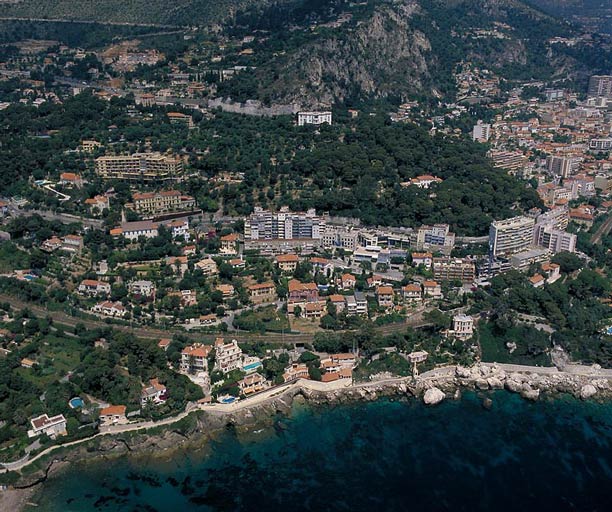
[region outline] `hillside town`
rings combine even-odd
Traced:
[[[602,344],[612,340],[612,298],[607,273],[612,225],[612,75],[591,75],[586,91],[542,81],[506,81],[492,71],[465,62],[455,71],[456,100],[451,103],[410,100],[391,113],[325,104],[307,106],[228,101],[221,95],[225,81],[255,67],[256,49],[265,37],[259,34],[239,38],[220,37],[215,45],[190,47],[174,60],[135,41],[117,42],[93,53],[54,41],[21,43],[0,62],[0,111],[18,125],[21,108],[34,119],[21,134],[40,155],[41,166],[21,183],[7,183],[0,201],[0,355],[19,377],[18,390],[35,385],[25,409],[0,440],[0,460],[27,456],[49,443],[107,431],[112,427],[165,419],[189,409],[241,402],[304,379],[342,387],[457,364],[500,361],[505,363],[550,364],[554,354],[603,365],[611,356]],[[396,129],[436,145],[468,145],[458,164],[446,153],[445,169],[433,168],[430,157],[400,154],[394,163],[384,155],[385,131]],[[445,187],[457,187],[453,171],[481,164],[468,153],[480,151],[487,167],[481,195],[502,194],[508,204],[472,215],[470,189],[457,201]],[[321,175],[309,171],[308,152],[319,144],[369,145],[358,138],[373,134],[373,157],[335,166],[333,153]],[[348,200],[350,188],[394,205],[392,223],[368,217],[368,200]],[[53,118],[58,107],[80,119],[96,108],[100,120],[77,133]],[[243,147],[231,135],[238,123],[257,123],[253,146]],[[505,38],[502,28],[472,32],[469,37]],[[370,167],[385,177],[360,183]],[[290,179],[286,177],[297,153],[305,154]],[[514,197],[503,188],[509,182],[526,197]],[[405,210],[412,208],[429,222],[417,222]],[[579,347],[575,339],[587,333],[591,344]],[[17,396],[6,391],[7,403],[18,404]],[[234,167],[218,156],[232,154]],[[244,163],[256,149],[258,161]]]

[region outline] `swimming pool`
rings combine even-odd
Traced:
[[[228,404],[235,402],[236,398],[232,396],[228,396],[221,399],[220,400],[221,403]]]
[[[72,398],[69,402],[69,405],[72,409],[81,408],[84,406],[84,401],[79,397],[74,397],[76,398]]]
[[[248,364],[243,367],[243,371],[247,372],[251,370],[253,370],[263,365],[262,364],[260,361],[259,361],[252,363]]]

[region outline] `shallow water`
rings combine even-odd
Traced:
[[[572,399],[526,402],[516,395],[500,392],[493,397],[493,410],[485,410],[476,394],[467,394],[459,401],[447,401],[431,409],[414,400],[406,402],[383,401],[330,408],[300,408],[275,429],[254,433],[245,441],[229,430],[206,448],[206,455],[176,456],[170,463],[121,461],[79,465],[49,481],[38,496],[39,510],[54,512],[125,511],[327,511],[431,511],[551,510],[612,511],[612,404],[583,403]]]

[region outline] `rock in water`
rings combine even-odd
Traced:
[[[445,396],[444,392],[442,392],[439,388],[433,387],[425,391],[424,395],[423,400],[426,405],[435,405],[439,403],[444,400]]]
[[[588,384],[583,386],[582,387],[580,391],[580,398],[584,400],[588,399],[595,395],[597,393],[597,389],[592,385]]]
[[[485,397],[483,400],[482,405],[486,410],[490,410],[492,408],[493,402],[491,398]]]

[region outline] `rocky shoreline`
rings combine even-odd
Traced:
[[[329,390],[317,388],[307,381],[301,381],[265,401],[251,405],[244,402],[242,407],[234,411],[212,410],[197,410],[187,425],[164,427],[158,432],[134,432],[100,437],[68,449],[65,453],[53,454],[42,469],[23,475],[11,491],[0,492],[0,509],[4,510],[10,493],[11,504],[18,503],[22,509],[36,487],[72,463],[110,459],[127,456],[138,458],[170,459],[177,454],[186,450],[202,449],[212,439],[225,429],[233,429],[240,434],[247,434],[257,429],[276,426],[281,418],[288,416],[297,403],[321,406],[346,404],[362,401],[373,401],[386,397],[423,400],[426,405],[434,405],[447,398],[459,398],[462,390],[473,390],[483,392],[502,390],[520,394],[525,400],[537,400],[544,395],[552,396],[566,394],[583,400],[612,398],[612,379],[595,375],[579,375],[562,372],[545,372],[536,368],[532,371],[508,371],[500,365],[479,364],[469,368],[457,367],[435,370],[418,378],[394,378]],[[483,406],[490,407],[490,398],[485,396]]]

